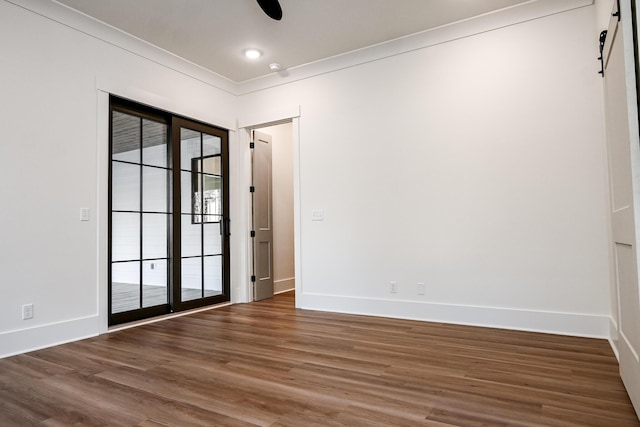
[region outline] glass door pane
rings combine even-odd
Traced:
[[[144,308],[167,304],[168,298],[168,267],[166,259],[158,259],[160,260],[148,261],[143,261],[143,283],[144,283],[142,299]]]
[[[204,283],[204,295],[205,297],[220,295],[223,293],[222,270],[222,256],[208,256],[204,258],[204,273],[203,277]]]
[[[224,234],[225,196],[223,145],[222,137],[197,127],[180,127],[180,205],[180,245],[181,267],[179,293],[182,302],[191,302],[224,294],[223,285],[224,280],[223,261],[225,254],[223,249],[225,238]]]
[[[111,279],[111,293],[112,295],[111,314],[125,312],[139,308],[140,294],[140,261],[122,262],[112,264]]]
[[[165,306],[161,311],[169,312],[169,251],[168,247],[171,206],[169,192],[170,178],[168,124],[160,120],[152,120],[126,108],[113,108],[111,117],[110,232],[111,243],[110,254],[110,324],[148,317],[147,308]]]

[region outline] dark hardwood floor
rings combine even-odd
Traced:
[[[618,365],[607,341],[600,340],[308,311],[294,309],[292,292],[265,301],[211,310],[0,360],[0,426],[238,426],[458,426],[640,426],[618,374]]]

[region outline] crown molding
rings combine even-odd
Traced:
[[[54,0],[3,0],[9,3],[84,34],[88,36],[124,50],[132,54],[143,58],[162,66],[195,79],[216,88],[237,96],[237,83],[218,74],[182,58],[172,53],[87,15],[73,9]]]
[[[68,7],[54,0],[3,0],[9,3],[68,27],[101,41],[195,79],[230,94],[238,96],[353,67],[375,61],[517,24],[587,6],[592,5],[595,0],[533,0],[517,5],[418,33],[277,72],[242,82],[235,82],[227,78],[89,16]]]
[[[238,95],[242,95],[345,69],[367,63],[418,50],[525,22],[583,7],[593,5],[593,0],[531,0],[524,3],[450,24],[364,48],[295,67],[254,79],[238,83],[237,88]]]

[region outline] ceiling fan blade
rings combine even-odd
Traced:
[[[281,20],[282,16],[283,16],[282,9],[280,5],[278,0],[257,0],[259,5],[266,14],[270,17],[275,20]]]

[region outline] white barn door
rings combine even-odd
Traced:
[[[637,216],[640,212],[640,147],[638,147],[638,136],[630,129],[638,129],[630,124],[634,119],[637,123],[636,111],[630,111],[629,102],[636,102],[635,87],[628,88],[627,79],[627,67],[625,63],[625,48],[624,25],[632,26],[630,13],[619,13],[616,2],[614,9],[608,30],[603,53],[604,69],[604,89],[610,188],[611,188],[611,222],[615,281],[612,293],[614,327],[612,340],[619,353],[620,373],[636,410],[640,414],[640,295],[638,277],[638,258],[637,243],[639,238],[638,229],[640,222]]]

